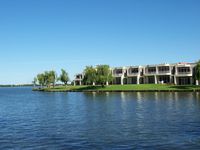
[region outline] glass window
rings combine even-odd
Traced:
[[[149,73],[154,72],[156,72],[156,67],[149,67],[148,70]]]
[[[122,69],[117,69],[116,72],[116,74],[121,74],[122,73]]]
[[[131,73],[138,73],[138,68],[132,68],[131,71]]]
[[[179,67],[178,70],[179,73],[183,73],[190,72],[190,67]]]
[[[165,72],[169,71],[169,66],[161,66],[163,67],[158,67],[159,72]]]

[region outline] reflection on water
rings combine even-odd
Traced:
[[[200,94],[190,92],[186,93],[168,92],[144,92],[98,93],[94,92],[90,93],[51,93],[33,92],[28,88],[5,88],[0,90],[0,149],[88,149],[200,149]]]
[[[136,92],[137,96],[137,100],[140,101],[142,100],[142,96],[141,92]]]

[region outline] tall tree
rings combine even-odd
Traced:
[[[50,85],[52,84],[54,88],[57,78],[56,72],[52,70],[53,71],[49,71],[45,72],[45,73],[47,80],[46,78],[47,84],[48,86],[52,86]]]
[[[83,82],[88,85],[89,84],[90,85],[95,84],[95,83],[97,79],[96,76],[97,78],[97,73],[96,69],[91,66],[86,66],[85,70],[84,71],[84,75]]]
[[[36,85],[38,80],[37,77],[34,77],[33,81],[32,81],[34,88]]]
[[[112,75],[109,65],[98,65],[97,68],[97,82],[103,86],[107,83],[111,82],[112,80]]]
[[[37,79],[39,83],[41,86],[45,86],[50,87],[51,85],[55,86],[55,85],[57,78],[56,72],[52,70],[53,71],[46,71],[43,73],[37,75]]]
[[[197,82],[197,85],[199,85],[200,81],[200,59],[197,63],[196,67],[195,68],[195,78]]]
[[[44,74],[44,81],[46,86],[49,87],[50,87],[50,82],[49,75],[49,71],[46,71],[42,74]]]
[[[61,69],[61,74],[59,78],[59,80],[65,84],[66,86],[69,80],[69,77],[67,72],[63,69]]]
[[[39,83],[39,84],[41,87],[45,85],[45,77],[44,73],[39,74],[37,75],[37,79]]]

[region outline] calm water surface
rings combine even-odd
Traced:
[[[200,149],[200,93],[124,93],[52,93],[32,92],[30,88],[0,88],[0,149]]]

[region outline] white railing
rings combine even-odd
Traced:
[[[177,74],[182,74],[180,75],[188,74],[192,74],[192,72],[190,71],[188,72],[177,72]]]
[[[145,74],[156,74],[158,72],[145,72]]]
[[[138,75],[140,73],[138,72],[136,73],[128,73],[128,75]]]
[[[170,71],[158,71],[158,74],[162,74],[171,73]]]
[[[73,80],[79,81],[83,79],[80,78],[76,78]]]
[[[122,76],[124,74],[122,73],[113,73],[113,76]]]

